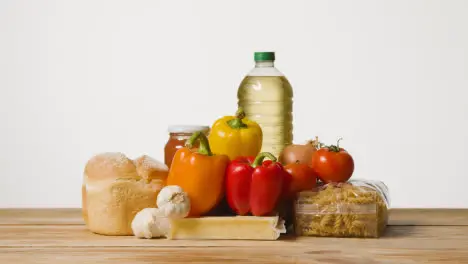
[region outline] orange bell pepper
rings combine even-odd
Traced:
[[[211,151],[207,137],[202,132],[195,132],[186,143],[184,148],[179,149],[175,154],[169,172],[167,180],[167,185],[179,185],[188,195],[191,202],[191,208],[188,217],[194,217],[201,216],[211,210],[221,201],[224,195],[224,186],[225,172],[229,162],[228,156],[224,155],[214,155]],[[193,145],[196,140],[200,142],[198,150],[192,149]]]

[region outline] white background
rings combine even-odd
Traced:
[[[0,177],[0,207],[79,207],[81,203],[81,184],[84,165],[92,155],[105,151],[121,151],[132,157],[148,154],[162,161],[168,124],[196,124],[211,125],[218,117],[235,112],[237,88],[243,77],[253,66],[253,51],[276,50],[276,66],[289,78],[294,90],[294,136],[297,143],[316,136],[331,144],[339,137],[343,137],[342,145],[355,157],[356,167],[354,177],[382,180],[389,186],[393,207],[468,207],[467,175],[468,153],[467,97],[468,89],[468,1],[375,1],[71,1],[4,1],[0,1]]]

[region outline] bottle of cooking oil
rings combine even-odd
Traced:
[[[263,133],[263,137],[262,152],[270,152],[277,157],[286,145],[291,144],[293,140],[293,129],[292,125],[293,117],[292,113],[293,95],[292,87],[286,77],[274,66],[275,56],[275,52],[254,52],[255,67],[245,76],[238,89],[238,106],[243,107],[247,118],[257,122],[261,126]]]

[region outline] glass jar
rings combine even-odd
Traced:
[[[173,158],[178,149],[183,148],[187,140],[191,137],[194,132],[201,131],[207,136],[209,132],[209,126],[203,126],[181,125],[171,126],[168,129],[169,134],[169,138],[165,146],[164,153],[165,151],[165,164],[170,168]],[[196,142],[193,147],[198,149],[198,142]]]

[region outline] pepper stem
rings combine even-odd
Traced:
[[[277,160],[276,157],[272,154],[268,152],[263,152],[259,153],[252,164],[252,168],[253,166],[254,168],[262,164],[263,160],[267,157],[268,158],[274,162],[278,161]]]
[[[192,148],[194,143],[198,140],[199,140],[200,144],[199,143],[198,153],[209,156],[211,156],[213,155],[210,148],[208,139],[207,138],[205,134],[200,131],[196,131],[198,132],[193,133],[191,137],[187,140],[185,146],[188,148]]]
[[[247,128],[247,125],[243,122],[242,121],[243,118],[245,118],[245,113],[242,107],[239,107],[237,111],[236,112],[236,116],[235,118],[228,121],[227,122],[228,125],[233,129]]]

